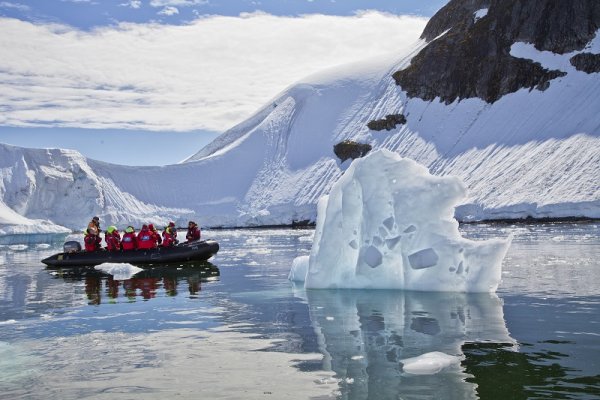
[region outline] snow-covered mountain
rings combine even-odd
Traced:
[[[237,226],[283,224],[315,219],[317,201],[343,173],[351,160],[342,163],[333,146],[347,140],[371,149],[385,148],[420,162],[437,175],[455,174],[463,179],[469,190],[468,200],[455,211],[459,220],[538,217],[600,217],[600,25],[600,4],[593,0],[554,1],[548,0],[453,0],[430,20],[421,40],[407,53],[322,72],[294,84],[250,118],[229,130],[182,164],[160,167],[130,167],[113,165],[86,159],[76,152],[64,150],[33,150],[0,145],[0,227],[41,219],[80,230],[92,215],[99,215],[105,224],[179,221],[195,218],[204,226]]]

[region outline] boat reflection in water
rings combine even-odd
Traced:
[[[90,305],[97,305],[102,303],[105,298],[111,303],[120,298],[125,298],[129,301],[134,301],[140,297],[145,301],[156,297],[158,292],[164,292],[164,296],[176,296],[181,289],[180,283],[184,281],[187,285],[187,291],[190,296],[197,296],[201,290],[202,283],[217,279],[220,275],[219,269],[212,263],[205,261],[199,262],[154,265],[143,268],[129,277],[115,277],[108,273],[93,267],[79,267],[45,268],[55,277],[74,282],[85,282],[85,291]]]
[[[344,399],[386,399],[409,398],[464,399],[477,398],[477,385],[469,382],[470,376],[462,365],[464,361],[463,346],[467,343],[498,343],[508,349],[517,350],[517,345],[510,336],[504,320],[501,300],[493,294],[436,293],[371,290],[301,290],[294,293],[308,302],[310,318],[317,336],[320,351],[324,356],[324,369],[334,371],[340,383]],[[434,352],[441,352],[454,357],[457,361],[438,370],[419,374],[406,373],[403,360]]]

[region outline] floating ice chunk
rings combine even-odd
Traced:
[[[8,248],[13,251],[23,251],[27,249],[28,249],[29,246],[24,244],[15,244],[13,245],[8,245]]]
[[[378,150],[360,159],[354,160],[341,178],[332,186],[329,195],[319,199],[315,234],[310,256],[294,263],[289,276],[291,280],[304,281],[306,288],[360,288],[458,292],[495,292],[501,279],[501,264],[510,244],[510,239],[493,239],[485,241],[473,241],[461,237],[454,215],[455,206],[466,198],[466,188],[459,178],[450,176],[432,176],[424,166],[386,150]]]
[[[403,371],[410,374],[419,375],[432,375],[451,365],[460,363],[461,357],[453,356],[440,352],[430,352],[416,357],[400,360],[403,365]]]
[[[439,257],[434,249],[429,248],[413,253],[408,256],[409,262],[413,269],[422,269],[429,268],[434,266],[438,263]]]
[[[113,276],[114,280],[124,280],[131,279],[134,275],[143,270],[143,269],[132,265],[127,263],[104,263],[95,267],[96,270],[100,270]]]

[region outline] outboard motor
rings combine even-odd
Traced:
[[[63,248],[63,249],[65,253],[70,253],[77,252],[81,251],[81,244],[77,241],[68,241],[64,243]]]

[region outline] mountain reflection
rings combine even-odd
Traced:
[[[149,300],[156,297],[159,291],[164,292],[164,296],[177,296],[182,288],[178,285],[184,280],[187,284],[187,293],[192,296],[198,295],[201,290],[201,283],[220,275],[219,269],[211,263],[204,263],[200,266],[163,265],[145,268],[128,279],[117,280],[111,275],[91,267],[67,268],[54,269],[50,272],[56,277],[68,281],[85,283],[85,292],[89,305],[98,305],[105,301],[112,302],[120,298],[124,298],[128,301],[136,301],[139,297],[143,300]]]
[[[505,325],[501,300],[495,295],[485,294],[436,293],[389,291],[339,291],[309,290],[300,294],[308,300],[310,317],[318,338],[320,350],[324,354],[325,369],[333,370],[341,382],[342,398],[357,399],[437,398],[477,398],[476,385],[467,382],[468,376],[458,363],[436,374],[428,375],[411,375],[403,372],[401,360],[436,351],[463,358],[462,346],[467,342],[493,342],[516,346]]]

